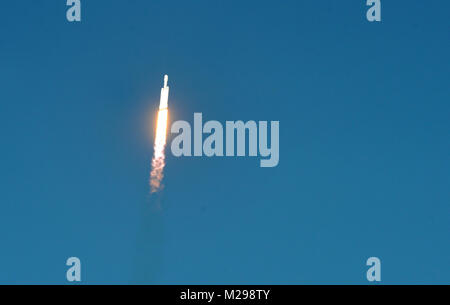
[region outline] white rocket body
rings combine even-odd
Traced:
[[[164,77],[164,86],[165,87],[161,88],[161,93],[159,110],[167,109],[168,108],[168,104],[169,88],[167,85],[168,80],[168,76],[166,74]]]

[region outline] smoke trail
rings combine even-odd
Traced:
[[[162,180],[164,176],[163,172],[165,165],[165,151],[167,126],[168,114],[168,109],[167,108],[158,111],[157,125],[156,136],[154,146],[154,155],[152,161],[152,168],[150,176],[150,181],[151,193],[155,193],[162,189]]]
[[[156,204],[154,205],[146,204],[142,206],[142,219],[138,239],[138,245],[135,260],[135,267],[132,282],[134,284],[157,284],[157,280],[161,271],[162,262],[163,256],[161,248],[163,240],[163,221],[161,213],[161,200],[163,193],[159,192],[163,187],[162,181],[164,176],[165,158],[165,150],[167,133],[168,115],[168,103],[169,87],[167,86],[168,76],[164,75],[164,86],[161,90],[161,96],[156,126],[156,134],[154,144],[154,152],[151,165],[150,182],[151,202]]]
[[[165,225],[163,217],[163,212],[160,206],[163,201],[163,192],[159,192],[150,194],[149,201],[143,201],[139,204],[140,216],[138,224],[137,243],[135,250],[133,262],[133,271],[130,278],[131,284],[140,285],[159,284],[162,276],[164,259],[163,247],[165,232]]]

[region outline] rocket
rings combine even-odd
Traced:
[[[164,78],[164,86],[161,90],[160,103],[159,110],[163,110],[168,108],[168,102],[169,90],[169,86],[167,86],[168,80],[168,75],[165,75]]]

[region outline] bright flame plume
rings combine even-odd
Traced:
[[[155,141],[154,152],[152,162],[152,170],[150,174],[150,184],[151,192],[154,193],[158,191],[162,188],[161,182],[164,176],[164,172],[163,172],[165,164],[165,155],[164,150],[166,146],[167,122],[168,112],[167,108],[158,111],[158,119],[156,127],[156,136]]]

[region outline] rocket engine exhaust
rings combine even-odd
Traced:
[[[168,77],[166,74],[164,77],[164,86],[161,90],[160,104],[158,113],[157,122],[156,135],[154,145],[154,154],[152,160],[152,169],[150,175],[150,183],[151,193],[155,193],[161,190],[163,186],[162,182],[164,175],[163,171],[165,166],[165,151],[167,130],[168,114],[168,104],[169,88],[167,85],[168,81]]]

